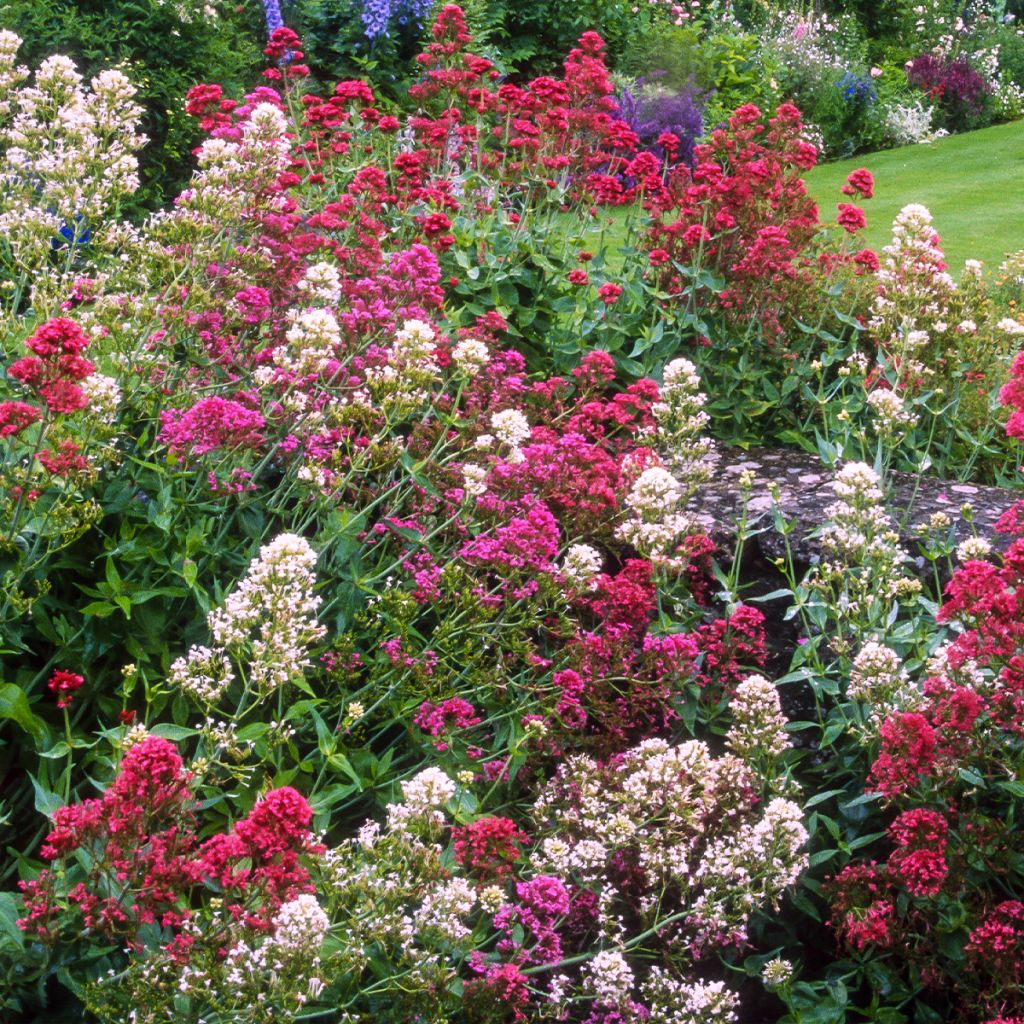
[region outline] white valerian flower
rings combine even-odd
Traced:
[[[467,463],[462,466],[463,488],[468,497],[478,497],[486,493],[487,489],[486,480],[489,471],[486,467],[471,463]]]
[[[771,991],[778,989],[791,980],[793,973],[793,966],[790,961],[777,957],[765,963],[762,969],[762,978],[765,988]]]
[[[312,308],[289,312],[290,325],[285,334],[287,345],[275,350],[274,361],[283,368],[301,374],[317,373],[322,371],[332,358],[341,342],[340,327],[333,313],[327,308]]]
[[[272,941],[276,949],[289,956],[313,957],[318,953],[330,926],[330,921],[313,894],[303,893],[293,900],[282,904],[273,920],[273,934]]]
[[[1010,317],[1006,317],[997,322],[996,327],[997,329],[1014,336],[1019,336],[1024,335],[1024,323]]]
[[[278,140],[286,133],[288,127],[285,113],[275,104],[267,102],[261,102],[252,109],[248,119],[243,126],[243,137],[249,142],[260,140]]]
[[[408,363],[415,363],[422,362],[431,358],[435,345],[436,334],[432,326],[426,322],[413,319],[404,322],[403,326],[396,334],[393,349],[396,356],[399,360]]]
[[[94,372],[82,380],[80,386],[89,400],[88,412],[102,423],[109,424],[114,422],[122,397],[122,392],[120,386],[115,378]]]
[[[336,305],[341,299],[341,280],[338,268],[332,264],[325,262],[319,262],[310,267],[305,273],[297,286],[298,290],[318,305],[331,306]]]
[[[883,438],[895,441],[918,423],[918,416],[906,408],[901,398],[894,391],[878,387],[868,395],[867,402],[875,415],[875,427],[879,435]]]
[[[231,662],[222,650],[213,650],[204,646],[196,645],[191,647],[186,657],[177,659],[171,664],[169,682],[200,703],[207,704],[214,704],[235,679]]]
[[[458,368],[469,376],[473,376],[489,362],[490,358],[489,350],[486,344],[479,340],[470,338],[462,340],[455,345],[452,351],[452,360]]]
[[[567,550],[562,566],[562,572],[566,579],[575,584],[582,584],[592,579],[602,569],[602,559],[600,553],[591,546],[584,544],[574,544]]]
[[[729,749],[743,759],[762,753],[774,757],[788,749],[790,742],[785,730],[787,720],[783,714],[777,688],[763,676],[754,673],[738,684],[730,702],[733,723],[728,732],[726,742]]]
[[[461,878],[455,878],[437,885],[424,899],[413,915],[414,924],[419,932],[436,931],[449,941],[456,942],[470,935],[472,930],[462,920],[473,910],[477,900],[476,890],[470,882]]]
[[[531,429],[525,416],[520,411],[513,409],[507,409],[492,414],[490,421],[491,428],[498,440],[514,449],[518,449],[530,437]]]
[[[661,467],[654,466],[644,470],[637,479],[626,498],[627,506],[642,516],[660,516],[673,511],[682,497],[682,492],[678,482],[673,474]]]
[[[389,830],[396,833],[407,833],[412,826],[421,825],[431,829],[443,827],[445,816],[442,809],[456,793],[456,783],[439,768],[431,767],[422,771],[412,778],[401,783],[404,800],[401,804],[392,804],[387,806],[387,821]]]
[[[635,981],[633,973],[624,955],[618,950],[603,950],[595,955],[586,966],[584,970],[585,984],[587,990],[593,993],[598,1003],[611,1007],[619,1006],[628,1000],[632,991]]]
[[[992,543],[981,536],[973,536],[967,538],[959,544],[956,550],[956,554],[959,561],[963,562],[971,560],[986,560],[992,551]]]
[[[251,562],[246,576],[219,608],[209,614],[208,623],[214,640],[219,648],[247,657],[249,665],[248,682],[264,697],[288,682],[310,665],[309,646],[327,632],[316,620],[316,612],[322,600],[315,592],[316,577],[313,572],[318,556],[303,537],[292,534],[282,534],[260,549],[259,556]]]

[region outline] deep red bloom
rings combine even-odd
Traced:
[[[857,168],[848,175],[846,182],[840,191],[844,194],[851,196],[860,196],[865,199],[873,198],[874,191],[874,180],[870,171],[865,168]]]
[[[82,675],[62,669],[54,671],[47,685],[49,690],[57,696],[57,708],[66,708],[71,704],[75,693],[84,685],[85,680]]]
[[[458,827],[453,830],[455,855],[458,863],[468,870],[481,882],[500,881],[512,874],[514,864],[522,857],[521,845],[529,841],[529,836],[520,829],[513,820],[503,817],[490,817],[475,821],[464,827]]]
[[[866,227],[867,223],[864,211],[860,208],[851,204],[841,203],[838,206],[837,223],[847,231],[852,234]]]

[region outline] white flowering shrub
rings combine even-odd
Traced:
[[[117,212],[118,201],[134,192],[139,184],[136,152],[146,140],[137,130],[142,109],[135,101],[135,87],[120,70],[102,71],[85,84],[71,59],[58,55],[47,58],[34,73],[16,61],[21,40],[11,31],[0,30],[0,153],[4,162],[0,178],[0,233],[5,241],[0,251],[5,260],[2,307],[14,313],[29,299],[38,312],[54,311],[84,246],[98,253],[113,247],[117,234],[106,221]]]

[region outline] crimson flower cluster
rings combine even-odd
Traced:
[[[94,364],[82,355],[90,343],[79,325],[70,319],[61,317],[49,320],[36,329],[25,343],[32,354],[18,359],[8,367],[7,374],[40,396],[50,413],[65,414],[80,411],[88,406],[90,400],[78,383],[96,370]],[[7,426],[15,422],[22,422],[27,415],[23,408],[7,412]]]
[[[83,927],[141,949],[138,933],[143,926],[155,924],[164,929],[165,947],[185,961],[193,938],[180,930],[193,913],[193,901],[208,883],[215,883],[231,915],[247,927],[266,932],[281,904],[312,888],[301,856],[315,850],[309,827],[313,815],[305,798],[289,787],[273,790],[256,803],[249,815],[236,823],[231,831],[200,840],[191,780],[173,743],[149,734],[127,751],[114,781],[101,797],[58,808],[40,854],[56,866],[21,884],[27,914],[18,924],[25,932],[51,944]]]

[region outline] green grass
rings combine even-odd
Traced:
[[[980,259],[991,272],[1007,253],[1024,249],[1024,122],[1015,122],[908,147],[861,156],[852,160],[821,165],[805,176],[809,192],[819,204],[823,222],[834,220],[837,201],[852,201],[838,192],[852,168],[865,166],[875,175],[875,198],[862,204],[867,213],[868,228],[858,236],[876,251],[890,242],[892,217],[907,203],[923,203],[931,212],[952,274],[958,276],[966,258]]]

